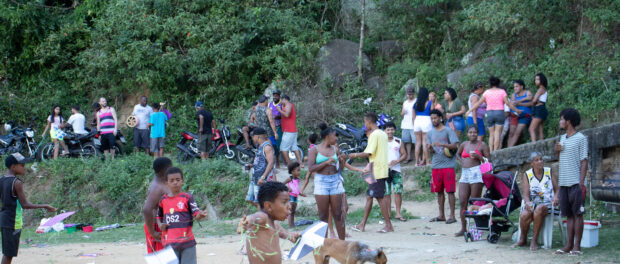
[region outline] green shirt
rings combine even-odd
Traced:
[[[442,107],[445,111],[446,114],[453,113],[460,111],[463,106],[464,106],[462,102],[459,98],[457,98],[453,101],[452,106],[453,107],[448,107],[448,102],[445,100],[441,102]],[[461,117],[463,116],[461,115],[460,115]]]

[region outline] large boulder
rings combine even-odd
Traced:
[[[487,64],[493,64],[497,65],[501,64],[500,58],[496,56],[492,56],[492,57],[487,58],[478,63],[455,71],[448,74],[447,77],[447,81],[453,86],[460,86],[465,85],[460,83],[461,79],[465,76],[471,74],[473,74],[477,68]]]
[[[318,59],[318,71],[319,83],[331,82],[336,87],[340,87],[348,79],[353,79],[357,78],[358,69],[357,68],[357,61],[359,49],[359,44],[348,40],[341,39],[337,39],[328,43],[319,50]],[[368,56],[362,53],[362,58],[363,72],[370,72],[371,68],[370,60]]]
[[[351,35],[359,37],[360,32],[361,10],[362,12],[361,0],[342,0],[341,10],[343,27],[345,32]],[[365,27],[368,31],[365,35],[369,34],[373,35],[379,31],[383,22],[385,21],[385,16],[378,7],[376,0],[366,0],[366,5],[365,12],[366,10]]]
[[[486,47],[485,43],[486,42],[482,41],[474,45],[474,46],[471,51],[466,54],[461,60],[461,65],[464,66],[471,64],[477,60],[484,51]]]
[[[401,42],[397,40],[384,40],[386,41],[381,41],[377,42],[373,45],[376,50],[378,55],[391,59],[394,59],[399,56],[403,54],[405,50],[403,46],[402,42]]]

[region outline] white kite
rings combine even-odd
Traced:
[[[301,237],[296,245],[292,248],[288,257],[293,260],[298,260],[314,250],[317,247],[323,245],[325,237],[327,230],[327,223],[323,222],[319,222],[307,228],[302,232]]]

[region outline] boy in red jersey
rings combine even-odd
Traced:
[[[181,191],[184,181],[181,169],[174,167],[170,167],[166,172],[166,182],[171,191],[170,193],[164,194],[159,203],[157,220],[159,227],[162,231],[162,241],[164,246],[171,246],[177,255],[180,264],[196,264],[196,242],[192,232],[193,218],[199,220],[207,216],[207,211],[200,211],[192,195]]]

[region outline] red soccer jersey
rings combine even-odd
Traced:
[[[183,192],[176,196],[170,197],[165,193],[160,200],[158,210],[158,220],[169,225],[167,230],[162,233],[163,246],[170,246],[175,249],[183,249],[192,247],[196,245],[195,239],[192,231],[193,219],[200,211],[192,195]]]

